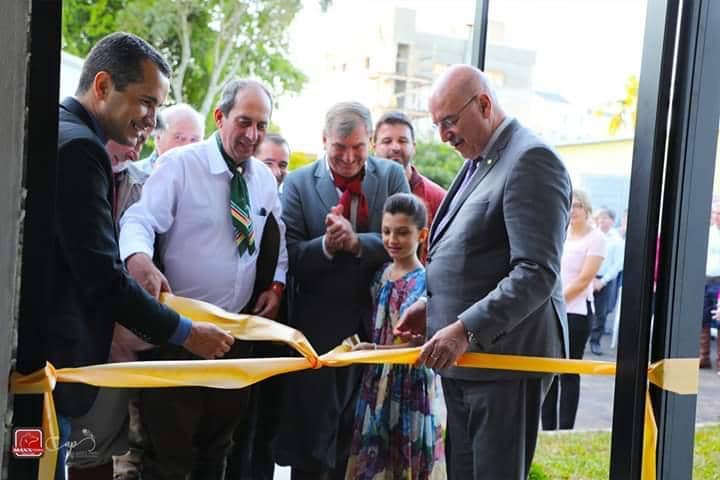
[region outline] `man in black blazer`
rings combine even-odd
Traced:
[[[66,98],[60,105],[57,181],[56,221],[53,226],[54,248],[53,315],[48,323],[47,358],[57,368],[107,363],[114,325],[117,321],[146,341],[156,344],[170,343],[181,345],[200,356],[210,359],[224,356],[234,341],[231,335],[208,323],[192,322],[160,304],[145,290],[127,274],[119,255],[116,224],[113,218],[114,188],[110,159],[104,147],[108,140],[133,146],[145,129],[155,125],[157,108],[165,100],[169,84],[169,67],[158,52],[140,38],[126,33],[116,33],[105,37],[92,49],[85,62],[75,97]],[[68,417],[78,417],[89,411],[96,399],[97,389],[90,386],[62,383],[54,391],[61,428],[61,443],[67,436]],[[107,469],[105,465],[102,473],[91,478],[102,478]]]

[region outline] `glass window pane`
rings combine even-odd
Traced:
[[[599,270],[596,289],[591,300],[595,307],[595,333],[592,339],[576,341],[582,329],[574,316],[569,319],[571,343],[571,355],[577,358],[614,361],[616,356],[616,340],[620,285],[614,266],[624,257],[622,219],[627,207],[631,168],[638,80],[641,62],[646,0],[611,1],[607,0],[491,0],[489,7],[489,21],[485,65],[487,75],[497,88],[499,100],[505,111],[536,132],[558,151],[570,173],[574,189],[584,190],[590,198],[594,211],[590,221],[593,227],[604,231],[609,245],[613,245]],[[557,436],[541,436],[533,468],[551,478],[608,478],[610,435],[605,433],[587,438],[554,442]],[[581,376],[580,397],[575,424],[576,429],[609,429],[612,425],[614,381],[612,377]],[[572,455],[569,449],[578,442],[593,446],[591,455]],[[572,411],[567,405],[561,405],[560,411]]]
[[[475,0],[371,0],[360,2],[352,0],[334,0],[324,13],[318,0],[306,0],[290,30],[291,59],[308,77],[307,84],[299,95],[280,99],[273,120],[295,151],[306,153],[310,159],[321,152],[324,115],[328,108],[338,101],[357,100],[369,107],[375,120],[384,113],[398,109],[403,111],[414,121],[419,141],[437,142],[427,113],[427,102],[433,80],[451,64],[468,62],[470,58],[473,21],[475,14]]]

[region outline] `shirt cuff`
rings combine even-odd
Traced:
[[[180,316],[180,320],[175,330],[170,338],[169,337],[168,343],[175,345],[182,346],[188,338],[192,328],[192,321],[185,317]]]
[[[274,274],[273,281],[285,284],[287,283],[287,272],[283,269],[277,268]]]
[[[141,244],[137,243],[127,246],[124,250],[122,241],[120,244],[120,255],[124,264],[128,259],[128,258],[137,253],[143,253],[147,255],[152,260],[154,253],[152,248],[148,248]]]
[[[333,260],[334,258],[334,256],[329,253],[326,247],[325,241],[326,239],[326,235],[323,235],[321,243],[323,253],[328,260]]]

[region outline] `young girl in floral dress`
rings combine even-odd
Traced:
[[[407,480],[446,479],[443,437],[445,420],[442,393],[434,372],[428,368],[405,365],[378,364],[368,366],[364,375],[355,415],[354,435],[345,480]],[[426,210],[421,200],[410,194],[396,194],[386,199],[382,224],[382,237],[384,246],[393,261],[378,272],[372,286],[372,293],[375,300],[372,330],[374,344],[361,344],[358,348],[397,348],[403,341],[393,335],[393,329],[406,309],[425,293],[425,271],[417,256],[419,245],[427,239]]]

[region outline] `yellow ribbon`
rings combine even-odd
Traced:
[[[247,340],[266,340],[283,342],[289,345],[310,361],[312,366],[316,366],[318,355],[306,337],[300,332],[292,328],[265,318],[251,315],[230,313],[212,304],[192,299],[177,296],[167,293],[160,293],[160,302],[184,316],[196,321],[203,321],[212,323],[229,332],[238,339]]]
[[[11,378],[11,393],[18,394],[42,393],[44,397],[43,430],[46,438],[55,443],[59,437],[52,392],[57,382],[83,383],[101,387],[147,388],[187,386],[201,386],[215,388],[242,388],[279,374],[321,367],[340,367],[356,363],[371,364],[415,364],[422,348],[349,351],[350,346],[342,345],[319,357],[302,333],[289,327],[260,317],[232,314],[203,302],[166,295],[161,300],[183,315],[198,321],[209,321],[230,331],[238,338],[250,340],[269,340],[286,342],[305,357],[218,360],[137,362],[119,363],[56,370],[50,365],[29,375],[20,375],[13,371]],[[614,376],[617,365],[613,362],[556,359],[537,357],[475,353],[465,353],[456,364],[463,367],[536,372],[599,375]],[[664,359],[649,366],[647,380],[660,388],[680,394],[696,394],[698,390],[698,359]],[[657,430],[649,394],[646,399],[642,479],[650,480],[656,479],[656,456]],[[40,460],[38,480],[49,480],[53,479],[57,456],[56,442]]]

